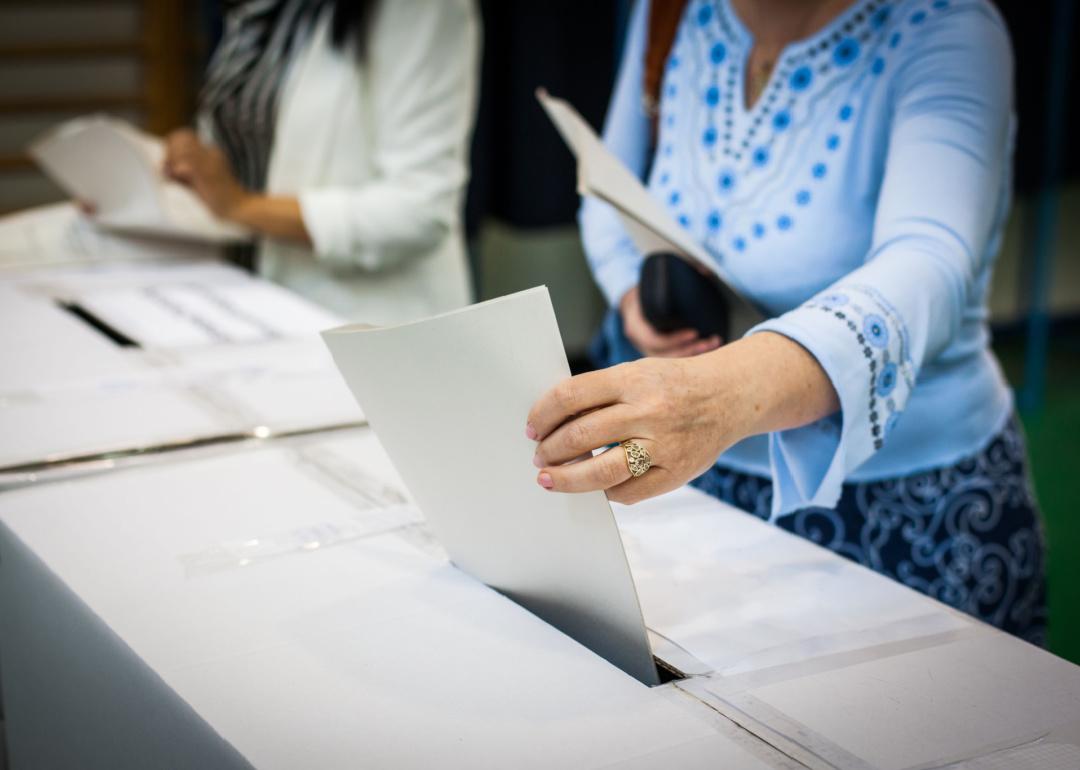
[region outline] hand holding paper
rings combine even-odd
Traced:
[[[690,262],[703,272],[717,277],[726,302],[731,311],[731,339],[736,338],[764,319],[762,312],[738,292],[735,283],[717,261],[681,227],[672,220],[663,207],[646,189],[638,178],[608,150],[586,121],[565,101],[552,97],[543,89],[539,89],[536,97],[578,161],[578,192],[599,198],[615,208],[625,229],[643,255],[661,252],[673,252]]]
[[[547,289],[538,288],[425,320],[390,328],[344,327],[323,334],[346,380],[413,497],[457,566],[502,592],[643,682],[654,684],[657,679],[633,582],[611,510],[603,494],[554,495],[535,485],[534,445],[523,433],[529,408],[544,391],[570,375]]]
[[[217,219],[191,190],[162,176],[164,148],[160,139],[144,133],[122,121],[99,115],[71,120],[49,131],[30,146],[29,154],[67,193],[79,200],[93,204],[96,223],[118,232],[220,242],[245,240],[249,235],[241,228]]]

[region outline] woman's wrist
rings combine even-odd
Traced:
[[[254,229],[257,220],[261,199],[266,197],[238,186],[237,190],[230,196],[230,200],[221,212],[221,218],[236,224]]]
[[[789,338],[772,332],[759,332],[687,361],[698,371],[694,379],[708,384],[712,391],[710,410],[723,423],[732,443],[756,435],[803,426],[834,413],[839,409],[839,401],[830,379],[818,362],[805,348]]]
[[[301,207],[297,198],[286,196],[272,196],[243,190],[227,211],[225,218],[250,230],[269,237],[287,240],[310,246],[312,242],[303,219]]]

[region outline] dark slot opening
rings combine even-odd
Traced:
[[[660,658],[653,656],[654,663],[655,663],[661,684],[682,680],[688,678],[686,674]]]
[[[119,346],[124,347],[140,347],[138,343],[75,302],[65,302],[57,300],[58,305]]]

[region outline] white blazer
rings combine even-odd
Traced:
[[[259,272],[352,321],[380,324],[403,322],[469,304],[472,294],[462,228],[463,197],[468,175],[468,147],[475,111],[480,39],[479,24],[472,0],[382,0],[376,7],[362,61],[350,47],[335,51],[330,42],[330,13],[324,13],[308,41],[295,55],[280,95],[275,138],[268,171],[267,193],[297,196],[313,246],[311,250],[269,238],[260,243]]]

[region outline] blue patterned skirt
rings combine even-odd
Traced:
[[[847,484],[835,509],[807,508],[777,519],[777,525],[997,627],[1039,645],[1045,645],[1047,619],[1043,529],[1026,468],[1026,452],[1022,434],[1014,416],[982,451],[953,465],[888,480]],[[768,479],[715,466],[692,483],[699,488],[758,517],[769,518],[773,489]]]

